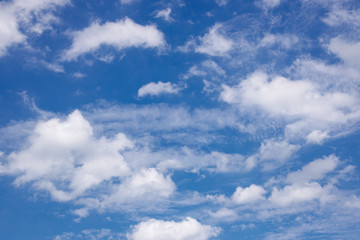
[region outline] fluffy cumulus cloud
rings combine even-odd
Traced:
[[[94,136],[92,127],[77,109],[65,119],[53,118],[47,121],[42,121],[37,124],[23,149],[11,153],[4,157],[5,161],[0,165],[0,174],[16,176],[14,183],[18,185],[31,184],[33,188],[42,191],[48,192],[55,201],[66,201],[75,200],[86,208],[77,209],[74,213],[82,217],[86,216],[91,209],[97,210],[111,208],[121,208],[122,204],[135,203],[146,196],[146,199],[152,202],[169,197],[175,191],[176,187],[169,176],[165,176],[153,168],[145,169],[131,169],[121,153],[125,150],[133,148],[133,143],[125,135],[120,133],[111,138]],[[102,186],[102,194],[97,194],[97,189]]]
[[[143,26],[136,23],[128,17],[114,22],[106,22],[102,24],[98,22],[94,22],[88,27],[83,30],[72,32],[73,42],[71,47],[63,52],[62,59],[66,61],[76,60],[81,55],[94,52],[102,46],[111,46],[119,50],[126,48],[132,47],[155,48],[159,48],[165,46],[165,41],[163,33],[158,30],[155,25],[147,25]]]
[[[129,240],[193,240],[206,240],[216,236],[221,232],[219,228],[201,224],[198,220],[188,217],[181,222],[159,220],[155,219],[151,219],[140,223],[134,227],[132,233],[128,237]]]
[[[263,195],[267,192],[260,186],[258,186],[254,184],[253,184],[248,187],[244,188],[241,187],[237,187],[236,190],[232,196],[232,200],[237,204],[242,204],[253,203],[260,200],[264,200],[265,199]]]
[[[351,66],[360,67],[360,63],[359,65],[360,59],[360,42],[349,42],[340,37],[336,37],[336,38],[331,39],[329,45],[329,50],[335,54],[344,61],[347,65]]]
[[[248,158],[248,161],[255,161],[254,164],[257,162],[262,166],[264,170],[272,170],[280,166],[290,159],[293,155],[300,147],[299,145],[291,144],[285,140],[267,139],[262,142],[258,152]]]
[[[118,184],[112,184],[110,190],[105,194],[94,194],[88,197],[81,198],[76,202],[83,207],[74,210],[74,214],[80,217],[87,217],[90,211],[97,211],[101,212],[110,210],[111,211],[132,211],[141,208],[143,212],[150,211],[158,211],[162,210],[162,203],[172,195],[176,191],[176,186],[169,176],[165,176],[154,168],[150,168],[148,169],[143,169],[133,173],[130,177],[124,179],[122,183]]]
[[[14,184],[19,185],[30,183],[37,189],[48,191],[55,200],[62,201],[66,201],[71,200],[83,194],[88,190],[96,186],[104,181],[108,181],[113,177],[123,177],[129,174],[130,170],[119,151],[132,147],[132,142],[126,138],[124,134],[119,134],[110,139],[104,137],[96,138],[93,134],[92,128],[87,120],[85,120],[79,111],[75,111],[64,120],[54,118],[47,121],[38,123],[32,134],[28,139],[27,147],[19,151],[10,153],[7,157],[7,163],[2,166],[2,173],[16,176]]]
[[[302,167],[302,169],[288,174],[285,180],[286,183],[290,183],[290,185],[286,185],[283,189],[274,188],[269,199],[269,201],[275,204],[283,207],[314,200],[317,200],[321,202],[326,202],[332,198],[331,193],[332,188],[331,184],[329,184],[322,186],[317,182],[325,178],[327,174],[332,173],[340,163],[339,159],[334,155],[330,155],[324,157],[320,159],[317,159]]]
[[[313,200],[320,200],[328,194],[326,190],[320,184],[315,182],[310,182],[312,183],[307,183],[299,185],[295,184],[296,185],[290,185],[286,186],[282,189],[274,188],[270,197],[269,200],[274,203],[280,206],[289,206],[295,204],[306,202]]]
[[[307,182],[313,180],[318,180],[322,179],[325,175],[327,173],[334,171],[336,167],[337,167],[339,163],[339,160],[335,155],[331,155],[320,159],[317,159],[304,166],[302,169],[295,172],[289,174],[287,177],[286,181],[292,183],[300,183]]]
[[[156,96],[164,94],[178,94],[182,89],[182,88],[175,84],[168,82],[162,82],[160,81],[156,83],[155,82],[151,82],[141,87],[138,91],[138,97],[144,97],[148,95],[152,96]]]
[[[186,52],[193,51],[204,54],[212,56],[226,56],[233,48],[234,42],[230,39],[222,32],[221,25],[217,23],[210,28],[209,32],[195,40],[195,39],[188,41],[185,46],[178,48],[182,51]]]
[[[26,42],[27,37],[27,33],[19,29],[21,25],[26,27],[27,31],[39,34],[45,30],[51,28],[51,24],[52,24],[60,20],[52,13],[59,7],[61,7],[70,3],[70,0],[54,0],[56,1],[44,0],[31,1],[23,0],[14,0],[12,1],[4,1],[0,3],[0,57],[6,54],[8,48],[13,45]]]
[[[339,91],[324,91],[315,83],[305,80],[292,80],[282,77],[275,77],[270,80],[268,75],[261,72],[255,72],[236,86],[231,87],[223,84],[223,90],[219,98],[228,103],[237,105],[245,111],[259,111],[265,113],[271,118],[281,118],[292,122],[287,125],[287,129],[288,136],[307,134],[304,137],[315,130],[320,130],[325,131],[339,125],[343,125],[359,118],[359,106],[357,97],[351,94]]]

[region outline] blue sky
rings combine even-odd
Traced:
[[[355,0],[338,1],[334,0],[266,0],[244,1],[228,0],[166,1],[124,0],[105,1],[45,0],[0,0],[0,235],[4,239],[68,240],[89,239],[166,240],[255,239],[357,239],[360,234],[359,144],[360,102],[360,2]]]

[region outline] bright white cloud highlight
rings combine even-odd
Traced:
[[[317,159],[304,166],[302,169],[295,172],[291,173],[287,176],[286,182],[293,183],[301,183],[308,182],[312,180],[319,180],[323,178],[326,174],[335,170],[339,163],[339,159],[334,155],[330,155],[321,159]]]
[[[261,187],[254,184],[253,184],[248,187],[244,188],[241,187],[237,187],[236,190],[232,196],[232,199],[234,203],[239,204],[247,204],[256,202],[265,199],[263,195],[267,192]]]
[[[183,46],[178,49],[184,52],[194,51],[198,53],[206,54],[212,56],[226,56],[228,52],[232,50],[234,44],[232,40],[226,37],[221,31],[222,24],[216,24],[210,28],[209,32],[203,36],[189,41]]]
[[[340,91],[326,91],[322,89],[317,85],[307,80],[292,80],[282,77],[274,77],[271,81],[266,73],[256,72],[235,86],[231,87],[223,84],[223,90],[220,95],[220,99],[228,103],[238,105],[243,111],[250,112],[258,112],[266,114],[272,118],[284,119],[293,122],[286,126],[286,131],[287,137],[299,136],[304,137],[315,130],[326,130],[340,124],[344,124],[352,120],[360,118],[358,99],[354,96]]]
[[[286,186],[282,189],[274,188],[270,197],[269,196],[269,201],[283,207],[314,200],[325,201],[331,198],[331,184],[323,186],[313,180],[321,180],[325,178],[326,174],[333,172],[340,163],[339,159],[334,155],[330,155],[321,159],[317,159],[302,167],[302,169],[295,172],[289,173],[284,182],[292,184]]]
[[[177,94],[183,89],[177,85],[170,82],[162,82],[160,81],[156,83],[155,82],[151,82],[141,87],[138,91],[138,97],[144,97],[148,95],[152,96],[156,96],[164,94]]]
[[[16,176],[15,184],[20,185],[30,183],[37,189],[48,191],[55,200],[60,201],[66,201],[71,200],[83,194],[88,190],[113,177],[123,177],[130,174],[130,170],[119,152],[127,148],[132,147],[132,143],[123,134],[119,134],[110,139],[104,137],[98,138],[94,137],[92,128],[87,120],[85,120],[79,111],[75,111],[64,120],[54,118],[47,121],[38,123],[32,134],[28,139],[28,144],[23,150],[16,152],[12,152],[7,158],[7,164],[2,165],[2,173]]]
[[[155,25],[149,25],[143,26],[136,23],[132,20],[127,18],[114,22],[108,22],[101,24],[98,22],[94,22],[88,27],[80,31],[76,31],[72,33],[73,38],[73,42],[71,47],[63,52],[62,56],[63,60],[67,61],[76,60],[81,55],[88,53],[94,52],[102,46],[111,46],[119,50],[126,48],[132,47],[155,48],[159,48],[165,45],[165,41],[163,33],[158,30]]]
[[[307,142],[310,143],[322,144],[324,140],[328,138],[329,136],[327,131],[314,130],[309,134],[306,137]]]
[[[299,185],[295,184],[286,186],[282,189],[274,188],[270,197],[269,200],[277,205],[282,206],[288,206],[292,204],[302,203],[304,202],[321,199],[325,195],[327,195],[326,189],[322,188],[321,185],[315,182],[307,183]]]
[[[0,4],[0,57],[6,54],[8,48],[13,45],[25,42],[27,38],[26,34],[20,30],[20,25],[26,27],[28,32],[34,32],[40,34],[45,30],[51,28],[51,24],[59,21],[53,14],[54,10],[70,3],[70,0],[56,0],[52,1],[48,0],[39,0],[35,1],[25,0],[15,0],[11,1],[2,1]]]
[[[216,236],[221,232],[219,228],[201,224],[196,220],[188,216],[186,219],[180,222],[158,220],[152,219],[142,222],[135,226],[134,225],[133,231],[128,237],[129,240],[206,240]]]
[[[196,46],[195,51],[196,52],[210,55],[211,56],[223,56],[227,54],[232,48],[233,44],[232,40],[229,39],[222,35],[219,31],[221,27],[221,25],[217,24],[215,24],[204,36],[200,38],[200,45]]]

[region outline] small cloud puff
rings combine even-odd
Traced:
[[[165,8],[167,9],[160,10],[156,12],[155,18],[161,18],[168,22],[173,22],[174,20],[170,15],[172,11],[171,8]]]
[[[182,88],[175,84],[173,84],[169,82],[162,82],[160,81],[156,83],[155,82],[151,82],[141,87],[138,91],[138,97],[144,97],[148,95],[152,96],[156,96],[164,94],[177,94],[184,88]]]
[[[195,240],[208,240],[209,238],[217,236],[220,232],[220,228],[214,227],[208,225],[204,225],[197,221],[198,220],[188,217],[186,219],[180,222],[158,220],[156,219],[151,219],[140,223],[134,227],[132,233],[128,235],[128,240],[186,240],[190,239]]]

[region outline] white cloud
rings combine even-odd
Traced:
[[[37,191],[49,193],[54,201],[71,201],[80,207],[72,212],[80,217],[86,217],[91,210],[101,211],[108,210],[125,210],[130,211],[136,208],[142,208],[144,212],[149,209],[158,209],[161,203],[170,197],[176,191],[176,186],[168,175],[166,176],[157,170],[151,167],[151,163],[145,166],[139,163],[148,161],[151,155],[142,155],[142,159],[125,159],[125,151],[137,153],[145,152],[140,147],[134,148],[135,143],[127,139],[125,135],[120,133],[111,138],[101,137],[96,137],[93,132],[93,128],[77,109],[63,120],[56,118],[38,122],[25,143],[20,144],[20,150],[1,156],[0,174],[14,176],[16,185],[30,185]],[[129,164],[129,162],[140,162],[137,164]]]
[[[249,170],[253,169],[256,165],[260,165],[264,171],[274,170],[282,165],[293,156],[295,152],[299,150],[300,145],[290,144],[288,141],[284,140],[271,139],[267,139],[262,142],[258,152],[251,155],[246,159],[247,169]]]
[[[248,187],[245,188],[237,187],[236,190],[232,196],[232,201],[237,204],[247,204],[256,202],[265,199],[265,197],[263,196],[266,192],[263,188],[254,184],[253,184]]]
[[[286,49],[290,49],[293,45],[297,43],[299,40],[296,36],[292,35],[287,35],[279,34],[273,35],[275,34],[265,34],[265,35],[258,44],[262,47],[267,47],[275,44],[279,44],[281,46]]]
[[[222,25],[216,24],[209,30],[209,32],[202,37],[200,39],[200,43],[199,45],[195,47],[195,52],[211,55],[209,56],[223,56],[227,54],[232,48],[233,44],[232,40],[229,39],[222,35],[219,31]]]
[[[114,22],[108,22],[101,24],[98,22],[94,22],[88,27],[80,31],[76,31],[72,33],[73,41],[71,48],[63,52],[62,57],[65,61],[76,60],[81,55],[94,52],[104,45],[114,47],[118,50],[131,47],[158,48],[165,46],[165,41],[163,33],[158,30],[155,25],[149,25],[143,26],[136,23],[128,18]]]
[[[65,71],[63,66],[56,63],[50,63],[45,61],[41,61],[41,62],[44,66],[46,68],[51,71],[58,73],[64,73]]]
[[[164,94],[178,94],[182,89],[182,88],[175,84],[173,84],[170,82],[162,82],[160,81],[156,83],[155,82],[151,82],[141,87],[138,91],[138,97],[144,97],[147,96],[145,95],[156,96]]]
[[[0,7],[0,57],[5,55],[9,47],[13,45],[25,42],[27,38],[26,34],[20,30],[20,25],[25,26],[28,32],[34,32],[40,34],[46,29],[50,29],[52,24],[59,20],[52,14],[56,8],[64,6],[70,3],[70,0],[53,0],[55,1],[45,0],[30,1],[24,0],[12,0],[14,1],[1,2]]]
[[[314,200],[319,200],[327,195],[328,195],[327,190],[319,184],[315,182],[310,182],[312,183],[307,183],[299,185],[298,184],[288,185],[281,189],[274,188],[270,197],[269,196],[269,201],[277,205],[282,206],[288,206],[294,204],[301,203]]]
[[[72,75],[76,78],[83,78],[87,75],[85,74],[80,72],[76,72]]]
[[[360,18],[359,20],[360,11],[358,10],[350,10],[334,7],[327,15],[326,17],[322,19],[325,23],[331,26],[341,26],[342,24],[346,24],[356,26],[360,26]]]
[[[206,54],[212,56],[226,56],[228,52],[232,50],[234,44],[232,40],[227,38],[222,32],[221,34],[221,29],[222,25],[217,23],[212,27],[210,28],[209,32],[195,40],[195,39],[188,41],[184,46],[177,48],[181,51],[188,52],[193,50],[198,53]]]
[[[293,72],[294,78],[307,79],[318,86],[321,91],[329,90],[327,91],[338,91],[347,93],[351,93],[359,91],[359,85],[357,79],[360,79],[360,72],[356,68],[342,64],[336,64],[328,65],[321,61],[317,60],[308,59],[297,59],[291,67],[291,71]]]
[[[229,0],[215,0],[216,4],[220,5],[218,6],[223,6],[227,5],[228,1]]]
[[[31,183],[33,187],[42,191],[46,191],[50,193],[53,199],[60,201],[66,201],[71,200],[86,193],[86,191],[97,186],[103,182],[109,180],[113,177],[124,177],[130,174],[130,170],[119,152],[127,148],[132,147],[132,143],[123,134],[119,134],[110,139],[104,137],[96,138],[93,134],[92,128],[87,120],[85,120],[79,111],[75,111],[64,120],[54,118],[37,124],[24,149],[12,153],[7,156],[7,163],[2,166],[2,173],[16,176],[14,183],[17,185]]]
[[[292,80],[282,77],[275,77],[270,81],[268,75],[260,72],[256,72],[241,82],[237,86],[231,87],[223,84],[223,90],[220,95],[220,99],[228,103],[237,105],[244,111],[249,113],[254,112],[262,113],[271,118],[285,120],[290,122],[286,126],[286,137],[305,137],[313,131],[318,130],[326,131],[355,120],[360,117],[358,100],[356,96],[336,90],[332,91],[324,90],[316,84],[307,80]]]
[[[325,178],[326,174],[333,172],[340,163],[339,159],[334,155],[330,155],[321,159],[317,159],[302,167],[302,169],[295,172],[289,173],[284,182],[292,184],[286,186],[282,189],[274,188],[270,197],[269,196],[269,201],[283,207],[314,200],[325,201],[331,199],[331,193],[330,191],[332,187],[331,184],[323,186],[313,180],[321,180]]]
[[[67,232],[63,233],[60,235],[55,236],[53,240],[74,240],[81,239],[102,240],[109,240],[122,239],[122,238],[124,234],[114,232],[109,229],[106,229],[102,228],[104,229],[90,229],[84,230],[79,233],[76,234],[71,232]]]
[[[155,18],[163,18],[165,21],[170,22],[174,21],[174,20],[170,15],[172,11],[171,8],[167,8],[156,12]]]
[[[335,170],[339,163],[339,159],[334,155],[330,155],[321,159],[317,159],[304,166],[302,169],[295,172],[291,173],[287,176],[286,182],[291,183],[301,183],[308,182],[312,180],[319,180],[323,178],[326,174]]]
[[[337,55],[340,58],[348,65],[351,66],[360,67],[360,42],[349,42],[340,37],[336,37],[336,38],[331,39],[328,47],[330,51]]]
[[[122,203],[133,203],[140,202],[144,199],[146,199],[147,203],[155,202],[161,199],[167,198],[175,192],[176,187],[169,176],[165,176],[155,169],[153,167],[148,169],[144,169],[134,173],[131,177],[124,180],[123,183],[115,187],[113,192],[107,197],[103,201],[103,205],[110,208],[117,205],[120,207]]]
[[[220,228],[212,227],[208,225],[204,225],[200,223],[196,220],[188,216],[186,219],[180,222],[158,220],[152,219],[139,223],[138,225],[134,226],[133,231],[128,237],[129,240],[192,240],[206,240],[216,236],[220,233]]]
[[[274,139],[268,139],[261,143],[261,144],[258,155],[259,160],[264,164],[264,168],[267,169],[272,169],[280,165],[290,158],[300,147],[301,146],[297,145],[291,144],[286,141],[278,141]]]
[[[206,76],[215,77],[215,76],[219,77],[224,77],[226,76],[226,72],[215,62],[211,60],[207,60],[202,62],[200,63],[202,64],[195,65],[190,68],[187,73],[182,76],[182,78],[187,79],[194,76],[202,76],[202,77]]]
[[[310,143],[322,144],[324,140],[328,138],[329,136],[327,131],[314,130],[309,134],[306,137],[307,142]]]
[[[209,211],[209,215],[214,218],[219,219],[226,221],[232,221],[238,218],[238,217],[237,213],[233,210],[226,208],[222,208],[215,212]]]

